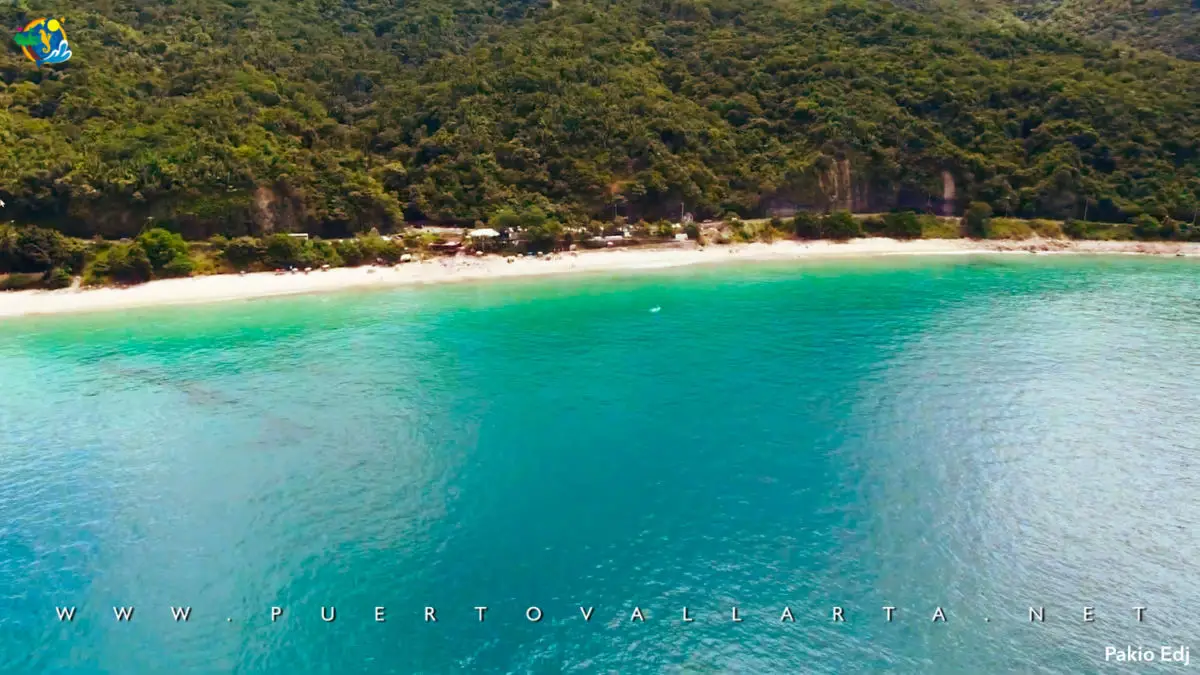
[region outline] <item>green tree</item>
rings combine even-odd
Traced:
[[[277,233],[265,237],[263,241],[264,246],[263,261],[268,268],[283,269],[300,266],[304,266],[304,248],[303,243],[299,238],[290,236],[284,233]]]
[[[369,261],[360,242],[355,239],[339,241],[335,243],[335,249],[339,257],[343,260],[345,265],[353,267],[361,265]]]
[[[68,239],[57,231],[41,227],[30,226],[17,229],[11,269],[16,272],[46,272],[54,267],[68,263],[71,255]]]
[[[68,288],[72,282],[72,278],[70,272],[61,267],[56,267],[45,273],[44,282],[47,288],[52,289]]]
[[[312,241],[310,249],[311,255],[311,261],[314,265],[319,266],[328,265],[332,267],[339,267],[345,264],[345,263],[334,244],[328,241],[318,239]]]
[[[113,244],[96,260],[91,273],[98,279],[109,279],[116,282],[129,284],[146,282],[152,278],[153,268],[146,252],[138,242]]]
[[[389,264],[393,264],[399,261],[400,257],[403,253],[403,247],[396,242],[383,238],[376,229],[368,233],[360,235],[356,238],[362,258],[367,262],[373,263],[377,261],[382,261]]]
[[[152,228],[139,235],[136,240],[145,252],[155,273],[163,273],[167,266],[175,263],[172,268],[176,272],[186,266],[181,263],[176,263],[177,259],[188,260],[189,252],[188,245],[180,235],[161,228]],[[187,276],[173,273],[166,276]]]
[[[536,206],[532,206],[523,210],[520,214],[519,223],[522,228],[537,228],[547,222],[548,217],[544,210]]]
[[[521,226],[521,218],[512,208],[503,208],[492,214],[488,221],[490,226],[498,231],[515,228]]]
[[[234,268],[240,270],[247,270],[264,261],[265,247],[259,239],[252,237],[240,237],[228,240],[221,252],[226,261]]]
[[[1154,217],[1148,214],[1144,213],[1135,218],[1133,232],[1139,239],[1152,240],[1161,238],[1162,224]]]
[[[554,220],[543,220],[540,224],[528,227],[525,232],[528,250],[536,252],[547,252],[555,249],[562,232],[562,225]]]
[[[0,274],[7,274],[13,271],[17,263],[17,231],[10,225],[0,224]]]

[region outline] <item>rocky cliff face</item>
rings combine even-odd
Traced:
[[[939,210],[940,215],[947,216],[953,215],[954,206],[957,200],[957,188],[955,180],[952,174],[947,170],[942,170],[942,177],[943,186],[942,201]]]
[[[866,171],[855,169],[860,165],[853,157],[833,160],[824,170],[816,170],[811,185],[782,191],[763,199],[762,210],[768,215],[786,217],[798,211],[818,211],[847,210],[857,213],[883,212],[893,209],[912,209],[947,216],[959,215],[959,183],[950,169],[940,171],[940,192],[935,188],[923,189],[916,186],[904,186],[895,182],[872,180],[866,177]]]
[[[848,210],[854,212],[860,212],[868,210],[872,200],[872,192],[866,182],[855,176],[850,158],[837,159],[832,166],[820,176],[819,183],[827,201],[827,207],[831,210]]]

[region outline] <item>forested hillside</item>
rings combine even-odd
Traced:
[[[1142,48],[1155,49],[1193,60],[1200,59],[1200,3],[1195,0],[1012,0],[1016,13],[1023,18],[1054,29],[1088,37],[1126,43]]]
[[[67,64],[37,68],[7,38],[0,65],[0,219],[51,225],[72,234],[132,235],[151,223],[200,237],[302,229],[329,236],[417,221],[472,223],[504,206],[536,204],[559,219],[660,217],[686,209],[702,216],[735,211],[746,217],[791,208],[877,210],[900,207],[959,214],[970,201],[988,202],[997,214],[1125,221],[1144,213],[1191,222],[1200,203],[1200,65],[1150,52],[1130,52],[1049,29],[911,10],[880,1],[722,0],[415,0],[77,0],[64,9],[35,1],[0,8],[0,17],[15,30],[29,17],[64,16],[74,56]]]
[[[897,4],[914,9],[956,14],[974,21],[989,21],[1038,29],[1057,31],[1071,36],[1143,49],[1159,50],[1168,54],[1192,60],[1200,60],[1200,1],[1196,0],[895,0]]]

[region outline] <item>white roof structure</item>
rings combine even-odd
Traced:
[[[500,236],[500,233],[494,229],[490,228],[479,228],[481,229],[476,229],[469,232],[469,236],[473,238],[491,238]]]

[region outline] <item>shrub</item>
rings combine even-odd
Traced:
[[[921,227],[921,237],[928,239],[955,239],[962,236],[961,225],[958,219],[942,218],[928,214],[917,217]]]
[[[542,252],[552,250],[555,246],[562,231],[562,226],[556,220],[545,220],[535,226],[526,227],[527,251]]]
[[[755,237],[748,229],[745,223],[736,217],[729,221],[733,237],[736,241],[743,242],[748,242],[753,241]]]
[[[160,272],[163,277],[184,277],[189,276],[195,271],[195,264],[192,259],[185,255],[181,255],[173,259],[163,266]]]
[[[822,221],[822,229],[825,237],[838,241],[842,241],[861,236],[862,232],[861,225],[848,210],[839,210],[827,215]]]
[[[1085,229],[1085,233],[1083,238],[1091,240],[1120,240],[1124,241],[1136,239],[1133,225],[1126,223],[1115,224],[1094,222],[1088,222],[1081,223]]]
[[[262,262],[265,249],[261,241],[253,237],[243,236],[228,241],[222,250],[222,254],[226,261],[234,268],[240,270],[248,269]]]
[[[1053,220],[1041,219],[1034,219],[1029,223],[1034,233],[1041,237],[1053,239],[1060,239],[1064,237],[1062,226],[1059,222]]]
[[[986,221],[984,234],[986,238],[995,239],[1012,239],[1017,240],[1031,238],[1035,233],[1030,223],[1024,220],[1012,218],[993,218]]]
[[[87,243],[82,240],[67,238],[64,253],[64,257],[60,262],[59,266],[69,273],[82,273],[86,265],[88,259],[92,251]]]
[[[187,244],[180,235],[161,228],[152,228],[139,235],[136,241],[144,250],[155,272],[162,272],[167,265],[172,263],[178,258],[187,258],[189,252]]]
[[[46,272],[56,266],[72,266],[77,263],[68,239],[58,231],[34,226],[17,228],[15,238],[12,242],[10,269],[17,272]]]
[[[92,269],[93,281],[106,278],[123,283],[140,283],[150,280],[152,276],[152,266],[146,252],[138,242],[114,244],[97,259]]]
[[[883,232],[886,236],[897,239],[913,239],[922,237],[922,227],[917,214],[911,211],[900,211],[886,214],[883,219],[884,227]]]
[[[332,267],[339,267],[345,264],[333,243],[317,239],[311,242],[309,249],[309,255],[311,263],[315,266],[329,265]]]
[[[1134,220],[1133,233],[1140,239],[1155,239],[1159,237],[1161,228],[1161,223],[1151,215],[1143,213]]]
[[[821,238],[823,234],[820,219],[812,213],[804,212],[800,212],[795,215],[792,222],[792,227],[795,234],[798,238],[811,240]]]
[[[404,246],[395,240],[385,239],[379,235],[378,230],[373,230],[365,235],[360,235],[357,239],[362,250],[363,258],[368,262],[374,262],[378,259],[390,264],[397,263],[404,252]]]
[[[422,234],[417,230],[411,229],[402,234],[402,241],[405,248],[418,248],[422,246]]]
[[[362,265],[366,259],[363,249],[358,239],[340,240],[334,244],[334,250],[336,255],[341,258],[344,264],[351,267]]]
[[[988,236],[987,231],[987,225],[993,214],[991,206],[989,204],[981,202],[971,202],[968,207],[964,217],[965,231],[968,236],[974,238],[985,238]]]
[[[1159,236],[1164,240],[1176,240],[1181,238],[1182,231],[1180,227],[1180,222],[1169,217],[1165,217],[1162,222],[1159,232]]]
[[[862,228],[865,233],[874,236],[888,236],[886,233],[887,227],[885,219],[877,216],[872,216],[862,220]]]
[[[61,267],[55,267],[45,274],[44,281],[45,286],[50,289],[57,289],[66,288],[70,286],[72,282],[71,274],[65,269]]]
[[[264,246],[263,259],[267,266],[274,269],[293,267],[303,264],[304,246],[301,240],[283,233],[278,233],[266,237],[263,242]]]
[[[197,246],[192,245],[192,254],[189,259],[193,266],[191,276],[208,275],[226,273],[232,271],[230,267],[219,254],[206,245]]]
[[[27,273],[11,273],[6,275],[0,276],[0,291],[15,290],[24,290],[37,288],[43,284],[43,275]]]

